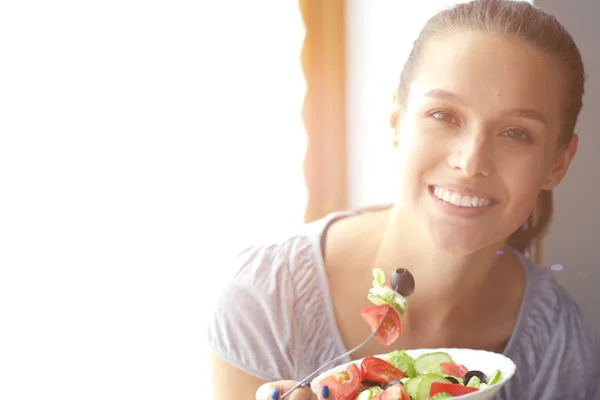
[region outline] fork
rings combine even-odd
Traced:
[[[353,353],[362,347],[370,341],[374,337],[381,327],[390,309],[391,308],[387,308],[376,328],[364,341],[352,349],[335,358],[318,368],[285,393],[279,398],[283,399],[290,395],[297,388],[306,384],[306,382],[310,382],[314,378],[321,372],[343,358]]]

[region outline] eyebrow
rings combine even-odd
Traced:
[[[540,122],[543,124],[548,125],[546,118],[539,112],[535,110],[531,109],[521,108],[512,108],[505,113],[508,115],[512,115],[521,117],[526,118]]]
[[[457,94],[441,89],[432,89],[424,94],[424,96],[440,100],[445,100],[463,104],[469,103],[465,99]]]
[[[425,93],[424,96],[440,100],[449,101],[463,105],[467,105],[468,103],[467,99],[455,93],[441,89],[432,89]],[[537,121],[542,123],[548,125],[546,118],[539,112],[537,110],[525,108],[510,108],[504,114],[521,117]]]

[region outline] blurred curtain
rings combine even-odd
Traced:
[[[345,13],[344,0],[319,1],[315,0],[300,0],[300,6],[306,29],[306,34],[301,59],[307,85],[303,111],[303,118],[308,140],[308,144],[304,166],[304,171],[308,192],[307,204],[305,214],[305,223],[322,217],[330,212],[345,209],[347,205],[346,177],[346,139],[345,104],[346,100],[345,63]]]

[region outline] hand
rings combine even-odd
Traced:
[[[288,380],[283,381],[279,381],[267,383],[261,386],[256,393],[256,400],[278,400],[281,395],[285,393],[297,384],[299,382]],[[308,385],[303,385],[294,390],[285,400],[319,400],[317,394],[312,391]]]

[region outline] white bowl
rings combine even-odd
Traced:
[[[516,370],[516,366],[512,360],[502,354],[481,350],[454,348],[439,348],[435,349],[424,349],[406,350],[406,353],[415,359],[421,355],[426,353],[437,352],[446,352],[452,357],[453,361],[464,366],[470,370],[478,370],[488,374],[500,369],[502,375],[501,380],[497,383],[479,391],[461,396],[452,397],[458,399],[481,400],[491,400],[504,384],[510,380],[514,375]],[[319,382],[323,379],[332,374],[346,370],[348,364],[344,364],[333,368],[325,372],[314,378],[311,384],[313,391],[320,394],[320,389]],[[359,367],[362,359],[353,361]],[[374,356],[382,358],[387,354],[382,354]]]

